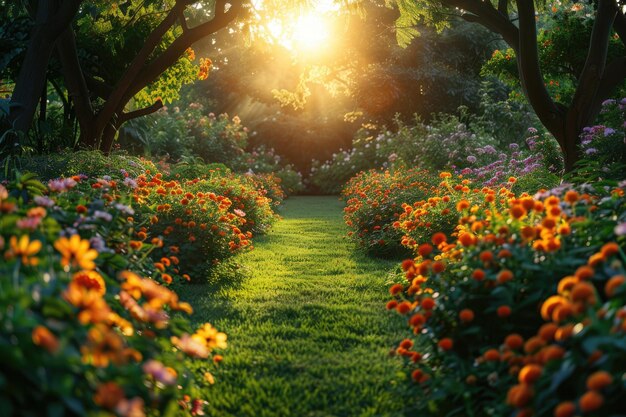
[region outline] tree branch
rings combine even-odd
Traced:
[[[163,102],[158,98],[152,105],[147,107],[122,114],[118,119],[117,127],[119,127],[126,122],[133,119],[151,114],[157,111],[163,107]]]
[[[443,0],[444,4],[452,8],[456,7],[473,15],[468,18],[462,16],[465,20],[478,23],[485,27],[491,31],[500,34],[506,43],[517,52],[519,41],[519,30],[510,20],[508,15],[504,15],[499,11],[494,8],[490,1],[460,0]]]
[[[219,0],[216,5],[215,17],[211,20],[190,29],[181,35],[170,44],[167,49],[146,66],[136,78],[132,84],[132,88],[127,91],[123,101],[127,102],[143,88],[155,80],[168,68],[194,43],[205,37],[210,35],[225,27],[236,18],[242,6],[241,0],[234,0],[230,2],[231,6],[227,12],[223,12],[226,2],[225,0]],[[222,13],[217,11],[222,9]]]
[[[98,117],[98,127],[103,128],[105,123],[113,116],[119,107],[125,104],[124,99],[126,92],[131,88],[136,77],[141,72],[153,51],[160,42],[165,34],[175,23],[178,18],[179,12],[186,6],[177,1],[174,6],[163,20],[150,34],[145,41],[144,45],[114,87]]]

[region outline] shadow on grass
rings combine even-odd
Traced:
[[[197,323],[211,322],[219,318],[225,318],[235,320],[240,319],[241,315],[233,306],[232,290],[240,289],[247,278],[250,274],[249,269],[236,263],[235,261],[231,260],[215,267],[210,270],[207,275],[204,282],[195,282],[179,284],[173,288],[182,300],[190,303],[194,308],[194,312],[191,317],[192,322]]]

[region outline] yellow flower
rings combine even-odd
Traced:
[[[41,249],[42,245],[40,241],[36,240],[31,241],[27,235],[20,236],[19,242],[16,236],[11,236],[10,241],[10,249],[5,253],[5,257],[9,259],[20,257],[23,264],[28,265],[38,265],[39,259],[33,256],[37,254]]]
[[[54,243],[54,247],[61,253],[62,257],[61,263],[64,267],[70,265],[75,266],[79,266],[83,269],[88,270],[92,270],[96,267],[93,261],[98,255],[97,251],[90,248],[89,240],[82,240],[79,235],[73,235],[69,238],[61,237]]]

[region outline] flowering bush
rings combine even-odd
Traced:
[[[2,357],[0,363],[2,410],[9,415],[87,415],[95,413],[123,416],[140,416],[172,413],[179,410],[192,415],[201,415],[204,403],[200,396],[200,387],[212,381],[210,370],[221,358],[212,351],[226,348],[226,335],[207,324],[193,330],[187,317],[193,310],[165,285],[176,262],[173,256],[153,263],[150,255],[163,244],[158,236],[144,243],[134,240],[144,225],[133,218],[132,181],[118,182],[103,178],[90,180],[79,176],[55,180],[44,186],[27,173],[7,188],[0,186],[0,247],[5,261],[0,264],[0,309]],[[189,360],[196,359],[200,374],[187,368]]]
[[[144,240],[150,235],[163,237],[164,244],[159,250],[159,254],[166,256],[175,256],[179,271],[189,280],[191,275],[200,279],[210,265],[219,263],[237,252],[252,247],[252,233],[261,233],[266,231],[275,219],[270,198],[266,197],[267,192],[264,188],[264,184],[256,180],[254,176],[242,176],[214,169],[206,178],[180,181],[164,179],[160,173],[154,175],[146,174],[137,178],[134,199],[148,225],[141,232]]]
[[[589,374],[601,369],[619,376],[626,370],[618,356],[611,356],[622,337],[619,333],[609,337],[616,313],[624,305],[612,300],[605,316],[589,309],[591,305],[601,308],[603,297],[597,294],[612,280],[610,293],[621,294],[619,276],[623,271],[626,216],[625,183],[609,189],[586,187],[579,191],[567,186],[533,196],[524,193],[516,195],[508,189],[472,188],[472,183],[456,181],[450,174],[442,173],[441,193],[408,207],[412,208],[399,222],[399,228],[408,232],[403,242],[415,251],[416,258],[404,261],[402,267],[406,280],[389,288],[393,298],[386,307],[406,316],[412,335],[400,343],[396,352],[412,364],[412,376],[420,393],[418,407],[427,415],[510,415],[514,406],[520,409],[520,415],[531,415],[530,404],[536,415],[572,416],[577,410],[586,413],[603,410],[599,415],[609,415],[616,405],[610,402],[601,410],[601,391],[610,385],[581,385]],[[456,219],[456,227],[443,233],[430,229],[428,239],[422,231],[411,237],[412,223],[426,222],[447,209]],[[586,357],[598,348],[604,352],[606,360],[590,368]],[[559,401],[576,401],[569,414],[552,414]],[[554,321],[550,326],[545,326],[542,317]],[[596,408],[589,408],[588,402],[594,403]]]
[[[410,170],[399,169],[392,171],[377,171],[373,170],[360,173],[348,182],[343,191],[343,197],[347,203],[344,212],[345,221],[351,230],[348,235],[356,239],[360,246],[375,254],[404,253],[399,243],[403,233],[394,228],[394,224],[404,212],[403,203],[407,201],[422,199],[433,192],[437,179],[427,171],[414,169]]]
[[[490,134],[481,129],[479,123],[462,123],[459,117],[451,115],[440,115],[428,125],[418,121],[411,125],[404,124],[397,119],[395,132],[371,126],[361,129],[355,136],[352,149],[335,154],[332,160],[321,164],[317,161],[312,170],[311,182],[326,192],[336,192],[338,185],[343,183],[360,171],[379,167],[390,168],[397,166],[408,166],[431,170],[452,169],[464,175],[473,177],[489,186],[496,186],[512,176],[525,176],[536,172],[541,169],[545,171],[560,172],[559,158],[547,158],[543,155],[558,154],[556,142],[547,137],[538,136],[535,129],[529,130],[530,135],[522,145],[515,142],[518,138],[509,138],[506,145],[501,144]],[[544,180],[548,186],[555,185],[555,175]],[[543,176],[550,177],[548,172]]]
[[[579,168],[576,174],[580,180],[594,181],[600,179],[618,180],[623,179],[626,168],[626,97],[620,101],[610,99],[603,103],[601,113],[602,124],[584,128],[581,138],[580,147],[582,155],[582,159],[579,164]]]
[[[280,155],[276,154],[273,148],[267,149],[263,146],[258,146],[251,151],[243,153],[233,164],[235,170],[243,172],[247,171],[258,174],[274,174],[285,193],[289,195],[296,194],[304,190],[301,173],[296,171],[291,164],[285,164]]]

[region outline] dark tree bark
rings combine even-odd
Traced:
[[[70,25],[78,10],[81,0],[40,0],[35,17],[35,23],[24,59],[17,78],[15,88],[12,95],[10,104],[9,117],[14,129],[26,133],[31,127],[42,90],[45,86],[47,67],[57,39],[62,32]]]

